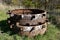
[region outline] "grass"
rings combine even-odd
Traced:
[[[17,34],[14,34],[10,35],[11,31],[12,32],[6,22],[7,18],[9,17],[6,13],[5,11],[0,11],[0,40],[60,40],[60,30],[55,26],[57,25],[50,24],[49,23],[48,28],[45,34],[43,35],[37,35],[36,37],[32,38],[30,38],[23,36],[22,37]]]

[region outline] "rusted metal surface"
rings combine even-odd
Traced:
[[[19,28],[20,32],[19,30],[19,34],[24,35],[30,36],[34,36],[40,34],[44,34],[47,28],[47,23],[48,21],[46,16],[46,14],[47,16],[46,11],[37,9],[17,9],[13,10],[9,10],[8,13],[10,17],[9,19],[8,17],[8,23],[10,26],[10,28],[14,29],[15,27]],[[44,25],[45,25],[45,26],[44,27]]]

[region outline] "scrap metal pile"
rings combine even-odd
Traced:
[[[17,32],[21,35],[31,36],[29,37],[34,36],[35,36],[39,34],[42,35],[46,32],[47,28],[47,23],[48,21],[46,16],[46,14],[47,16],[46,11],[37,9],[17,9],[13,10],[9,10],[8,13],[10,17],[9,19],[8,17],[8,23],[11,29],[13,29],[17,31],[19,31]]]

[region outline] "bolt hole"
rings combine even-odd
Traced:
[[[48,20],[45,21],[48,22]]]
[[[36,17],[34,15],[33,17],[32,15],[31,20]]]
[[[43,16],[46,16],[44,13]]]
[[[45,24],[44,26],[43,24],[42,29],[45,28]]]

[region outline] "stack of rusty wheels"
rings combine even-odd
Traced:
[[[35,36],[39,34],[42,35],[46,32],[47,28],[47,21],[48,23],[47,15],[46,11],[37,9],[16,9],[14,10],[9,10],[8,13],[10,17],[11,18],[6,19],[8,20],[8,23],[11,29],[17,30],[20,35],[25,35],[31,37]]]

